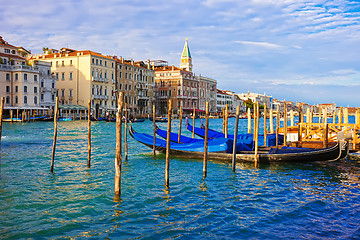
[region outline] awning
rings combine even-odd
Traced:
[[[59,107],[57,108],[64,110],[87,110],[87,107],[86,107],[79,105],[59,105]]]

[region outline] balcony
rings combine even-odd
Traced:
[[[94,99],[107,100],[109,99],[109,96],[101,95],[92,95],[93,100]]]
[[[105,82],[105,79],[104,78],[96,77],[92,77],[92,81],[97,82]]]

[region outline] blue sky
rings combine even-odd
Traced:
[[[67,47],[82,50],[90,50],[137,60],[160,59],[168,61],[170,65],[178,66],[185,39],[187,36],[193,60],[194,72],[218,80],[218,88],[238,93],[251,92],[265,93],[281,100],[300,101],[311,104],[335,102],[339,106],[360,106],[360,2],[349,0],[201,0],[155,0],[151,1],[125,0],[64,0],[60,1],[42,0],[0,0],[0,35],[11,44],[24,47],[35,53],[40,53],[43,47],[56,48]]]

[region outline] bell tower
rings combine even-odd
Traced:
[[[192,60],[189,47],[188,46],[188,42],[187,37],[185,43],[181,58],[180,68],[186,70],[190,72],[192,72]]]

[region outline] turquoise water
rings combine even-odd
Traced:
[[[238,163],[235,174],[231,169],[231,163],[209,162],[207,179],[202,178],[202,161],[189,159],[170,158],[170,189],[165,189],[165,158],[163,154],[153,159],[152,150],[136,142],[128,135],[129,155],[128,161],[123,163],[122,174],[122,193],[120,201],[114,201],[115,123],[99,122],[92,122],[92,164],[89,170],[87,166],[87,121],[59,122],[58,135],[54,173],[50,173],[50,162],[53,139],[53,123],[3,123],[0,160],[0,239],[181,239],[360,239],[360,160],[354,158],[326,163],[261,165],[256,168],[251,164]],[[134,123],[133,127],[140,132],[152,133],[152,123],[147,120],[142,123]],[[222,130],[221,119],[210,119],[210,127]],[[247,120],[243,119],[240,123],[240,132],[245,132]],[[178,121],[173,121],[173,132],[178,130]],[[231,132],[233,128],[234,119],[229,119]],[[158,123],[165,130],[167,123]]]

